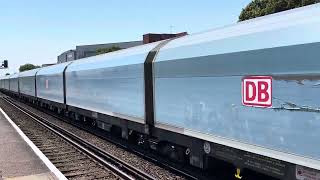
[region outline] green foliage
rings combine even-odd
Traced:
[[[5,76],[11,75],[10,74],[10,73],[6,73]]]
[[[97,55],[111,52],[116,51],[121,49],[121,48],[117,46],[113,46],[109,48],[101,48],[96,50]]]
[[[21,65],[19,69],[19,72],[21,72],[34,69],[38,68],[41,66],[37,66],[32,64],[23,64],[25,65]]]
[[[262,16],[279,12],[287,10],[304,6],[313,4],[318,3],[320,2],[320,0],[254,0],[246,6],[242,11],[239,17],[239,21],[242,21]]]

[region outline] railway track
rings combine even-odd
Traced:
[[[142,152],[133,145],[131,145],[124,141],[118,138],[111,136],[104,131],[92,129],[87,127],[91,127],[75,121],[71,121],[50,111],[43,109],[35,108],[39,111],[46,115],[54,118],[63,122],[71,125],[82,130],[107,141],[115,145],[120,148],[121,148],[142,158],[147,161],[154,163],[155,165],[165,169],[178,176],[175,178],[169,178],[171,179],[181,179],[180,177],[184,177],[182,179],[190,179],[194,180],[203,179],[217,179],[212,176],[209,176],[203,172],[196,169],[184,166],[181,166],[178,164],[173,165],[172,162],[168,162],[167,160],[160,157],[155,157],[155,155],[147,152]],[[18,102],[21,104],[26,105],[28,109],[32,109],[36,107],[25,104],[22,102]],[[6,98],[12,101],[16,100],[7,96]]]
[[[21,129],[61,172],[69,179],[155,179],[155,178],[137,168],[132,165],[127,163],[90,143],[70,132],[52,123],[40,116],[16,103],[7,97],[1,97],[4,101],[14,108],[18,110],[22,117],[19,117],[25,121],[23,122],[16,122],[20,127]],[[26,119],[30,119],[34,122],[26,120]]]

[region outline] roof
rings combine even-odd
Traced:
[[[311,43],[320,42],[319,30],[320,26],[320,4],[318,4],[309,6],[274,14],[246,21],[196,34],[186,36],[170,41],[167,45],[160,49],[158,56],[157,61],[170,60],[203,56],[223,54],[237,52],[262,49],[268,48],[279,47]]]

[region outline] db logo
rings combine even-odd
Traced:
[[[45,88],[48,89],[49,87],[49,80],[47,78],[45,81]]]
[[[272,77],[270,76],[249,76],[242,79],[242,101],[243,105],[249,106],[266,107],[271,107],[272,105]]]

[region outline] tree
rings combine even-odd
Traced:
[[[262,16],[279,12],[304,6],[313,4],[318,3],[320,2],[320,0],[254,0],[246,6],[242,11],[239,17],[239,21],[242,21]]]
[[[117,46],[113,46],[109,48],[100,48],[96,50],[97,55],[111,52],[116,51],[121,49],[121,48]]]
[[[23,64],[25,65],[21,65],[19,69],[19,72],[21,72],[34,69],[41,67],[36,65],[30,64]]]
[[[10,74],[10,73],[6,73],[5,76],[11,75]]]

